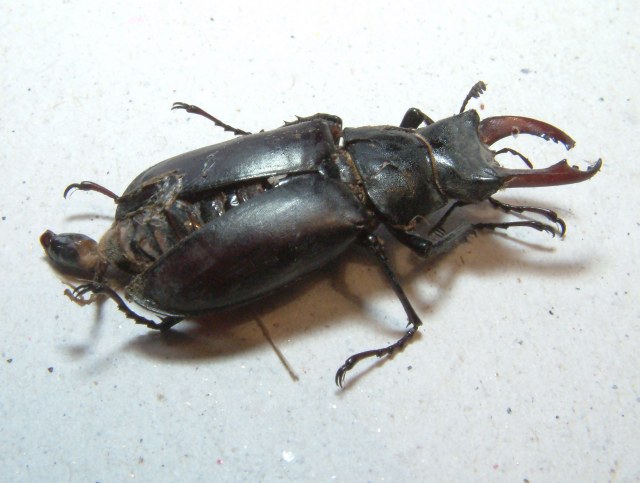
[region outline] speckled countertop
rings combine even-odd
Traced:
[[[260,6],[184,1],[172,6],[155,2],[4,2],[0,7],[0,78],[3,188],[0,194],[0,300],[3,334],[0,340],[0,479],[8,481],[389,481],[637,481],[640,476],[640,325],[638,253],[640,189],[638,2],[450,2],[369,2],[266,2]],[[456,113],[465,94],[478,79],[490,84],[486,95],[471,104],[484,115],[519,114],[549,121],[570,133],[579,143],[572,153],[544,141],[519,138],[508,144],[525,152],[540,167],[568,156],[575,165],[604,158],[602,173],[583,185],[503,193],[501,200],[532,203],[557,210],[570,227],[564,241],[530,230],[475,237],[436,263],[424,263],[389,239],[392,264],[425,323],[419,338],[391,361],[359,365],[343,391],[333,385],[334,370],[352,353],[386,344],[401,335],[406,318],[376,264],[358,249],[288,291],[243,310],[180,325],[165,338],[132,324],[110,303],[79,308],[61,294],[66,287],[45,261],[37,238],[46,228],[101,236],[113,215],[113,202],[94,193],[76,193],[65,201],[60,195],[67,184],[88,179],[121,193],[131,179],[148,166],[173,155],[231,137],[203,119],[168,110],[174,100],[198,104],[232,125],[251,131],[275,127],[295,116],[323,112],[341,115],[346,126],[399,123],[406,109],[415,105],[436,119]],[[293,381],[255,320],[257,315],[299,379]]]

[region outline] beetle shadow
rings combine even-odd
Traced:
[[[311,337],[333,320],[349,320],[368,312],[368,302],[378,294],[384,297],[393,293],[374,257],[363,248],[355,247],[324,268],[282,290],[244,306],[220,313],[189,319],[181,323],[173,330],[162,333],[151,331],[137,337],[126,344],[124,349],[135,351],[153,359],[191,363],[206,360],[226,358],[263,349],[267,343],[265,335],[256,322],[256,317],[278,311],[278,322],[269,321],[267,330],[273,333],[274,343],[296,337]],[[517,239],[517,232],[488,232],[472,236],[461,247],[474,247],[466,250],[458,246],[436,258],[424,259],[417,256],[382,229],[381,235],[385,241],[390,262],[409,298],[419,313],[429,312],[453,292],[451,289],[461,270],[489,276],[493,273],[516,269],[519,274],[536,272],[556,276],[569,277],[585,268],[587,261],[560,262],[556,260],[548,263],[531,262],[522,257],[522,249],[547,252],[556,250],[542,232],[540,243]],[[406,318],[398,301],[398,323],[389,323],[371,316],[373,330],[382,331],[392,342],[403,335]],[[347,378],[345,388],[352,387],[372,370],[379,367],[394,357],[386,357],[363,364]],[[434,288],[430,295],[416,293],[413,286],[424,283]],[[355,281],[347,272],[355,266],[362,280]],[[349,303],[326,303],[337,294]],[[493,222],[510,216],[494,210]],[[468,218],[461,209],[460,216],[452,217],[451,223]],[[299,299],[313,307],[312,311],[300,308]],[[419,332],[413,342],[417,342],[421,336]],[[373,274],[362,278],[362,272]],[[336,354],[338,363],[343,354]]]
[[[322,320],[348,316],[346,312],[338,312],[329,308],[321,313],[316,310],[312,313],[294,306],[300,298],[313,297],[322,298],[330,288],[321,289],[322,294],[315,294],[317,287],[326,277],[329,269],[324,268],[297,282],[291,286],[246,305],[222,312],[199,317],[188,318],[173,329],[165,332],[151,331],[139,336],[127,344],[125,349],[139,352],[150,358],[190,362],[202,360],[227,358],[235,355],[263,349],[266,344],[272,343],[277,347],[279,341],[294,337],[301,332],[312,338],[314,330],[322,328]],[[262,318],[273,312],[281,313],[282,317],[276,322],[271,321],[261,326]],[[314,306],[321,306],[312,300]]]
[[[414,308],[421,314],[430,313],[449,296],[453,293],[452,288],[461,271],[488,277],[495,273],[513,272],[520,277],[527,274],[538,273],[557,278],[569,278],[582,273],[589,263],[587,256],[576,258],[574,253],[571,260],[550,259],[543,263],[523,257],[523,252],[554,253],[557,249],[554,242],[561,241],[557,235],[554,239],[545,233],[539,233],[541,241],[532,241],[519,238],[517,229],[508,231],[481,231],[437,257],[421,258],[388,233],[385,238],[390,263]],[[395,354],[381,359],[373,359],[348,376],[343,389],[349,389],[355,385],[371,371],[382,366],[399,354]],[[333,283],[336,290],[356,304],[361,303],[357,294],[350,290],[343,277],[333,277]],[[534,220],[538,218],[513,213],[509,214],[496,211],[490,222],[500,222],[510,218],[525,220]],[[470,222],[469,218],[461,210],[461,216],[451,217],[451,227],[462,221]],[[418,293],[413,289],[417,285],[431,287],[430,294]],[[429,227],[428,223],[416,232],[426,237]],[[417,342],[423,334],[419,330],[411,344]],[[399,306],[401,322],[406,322],[406,317]],[[403,335],[404,331],[393,331],[396,339]],[[379,270],[381,279],[383,270]],[[471,222],[488,220],[471,220]]]
[[[467,240],[453,247],[445,253],[436,257],[424,259],[407,249],[395,249],[394,264],[406,268],[399,273],[400,282],[408,287],[411,299],[419,311],[426,311],[448,295],[461,269],[465,273],[489,277],[496,273],[513,272],[521,277],[527,274],[542,274],[546,277],[561,278],[569,278],[582,272],[588,264],[588,258],[576,258],[574,253],[570,260],[549,257],[548,262],[543,262],[529,258],[525,254],[531,252],[552,254],[558,250],[557,243],[563,241],[558,235],[554,237],[545,232],[535,232],[531,239],[523,239],[517,235],[528,228],[520,227],[508,230],[480,231],[469,236]],[[488,208],[477,206],[458,210],[447,225],[452,226],[462,222],[500,222],[512,220],[541,220],[538,217],[515,213],[506,213]],[[435,288],[435,294],[428,298],[423,294],[417,294],[410,290],[418,281]],[[518,200],[519,204],[535,206],[536,202]],[[401,244],[394,239],[391,244],[395,248]],[[484,215],[480,220],[476,219],[478,214]]]
[[[519,230],[528,229],[520,227],[510,230],[479,231],[440,255],[424,258],[414,253],[384,229],[382,234],[390,264],[412,303],[419,311],[427,310],[448,295],[460,271],[486,276],[511,270],[518,270],[519,274],[538,273],[548,276],[568,278],[583,271],[588,262],[586,259],[566,261],[549,259],[549,263],[542,263],[538,260],[532,261],[523,256],[523,250],[541,253],[554,253],[558,247],[554,244],[563,240],[557,236],[553,237],[546,233],[539,232],[536,241],[525,240],[518,237]],[[459,224],[479,221],[502,222],[509,218],[528,221],[540,219],[516,213],[508,214],[488,208],[484,209],[475,207],[470,210],[458,209],[446,225],[450,228]],[[361,297],[350,289],[343,272],[336,272],[331,278],[334,289],[359,307],[363,304]],[[371,255],[362,250],[352,257],[353,262],[380,268]],[[415,292],[412,288],[418,282],[424,282],[435,289],[436,293],[428,298]],[[483,212],[492,216],[478,220],[468,216],[469,211]],[[428,236],[429,223],[422,223],[415,232],[422,236]],[[378,270],[379,276],[387,290],[391,290],[389,283],[385,281],[382,270]]]

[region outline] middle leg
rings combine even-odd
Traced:
[[[415,335],[422,322],[410,303],[395,274],[390,266],[380,239],[373,234],[369,234],[363,241],[364,245],[371,250],[381,264],[386,276],[403,307],[408,318],[408,328],[404,335],[394,343],[383,348],[370,350],[357,353],[348,358],[342,366],[336,371],[335,381],[338,386],[342,388],[347,371],[351,369],[359,362],[367,358],[389,356],[398,350],[402,349]]]

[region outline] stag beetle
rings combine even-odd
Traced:
[[[408,318],[408,328],[401,338],[389,346],[351,355],[335,374],[336,385],[342,386],[346,373],[364,358],[389,356],[412,339],[422,322],[408,300],[389,263],[376,229],[382,224],[399,240],[423,258],[446,251],[476,231],[519,226],[564,235],[566,224],[550,209],[504,204],[491,196],[502,188],[552,186],[587,181],[600,169],[601,159],[585,171],[569,166],[565,160],[545,169],[534,169],[528,159],[513,149],[490,150],[492,144],[515,133],[525,133],[562,143],[569,150],[575,142],[558,128],[537,120],[516,116],[490,117],[481,121],[476,110],[466,110],[467,102],[484,92],[486,85],[480,81],[469,91],[458,114],[436,122],[417,108],[408,109],[399,127],[385,125],[343,129],[340,117],[321,113],[289,122],[278,128],[254,134],[229,126],[198,107],[179,102],[172,107],[203,116],[238,137],[165,160],[138,175],[120,197],[97,183],[85,181],[67,186],[64,196],[73,190],[96,191],[113,199],[117,206],[114,223],[99,242],[81,234],[56,234],[48,230],[39,239],[54,267],[89,281],[66,293],[78,303],[87,303],[86,293],[103,294],[114,300],[127,317],[152,329],[168,330],[184,318],[242,305],[267,295],[324,266],[355,242],[367,247],[380,263]],[[555,225],[531,220],[491,223],[464,223],[445,231],[444,221],[455,207],[485,201],[504,211],[536,213]],[[127,274],[126,298],[162,316],[159,323],[133,312],[108,281],[115,271]],[[413,232],[418,221],[442,209],[447,212],[434,224],[426,237]],[[527,169],[506,169],[495,160],[496,155],[511,152],[529,165]]]

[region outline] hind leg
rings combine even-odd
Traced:
[[[71,300],[81,305],[89,304],[93,302],[93,298],[85,299],[82,297],[89,292],[93,294],[104,294],[116,302],[118,309],[124,313],[126,317],[132,319],[137,324],[144,325],[151,329],[163,331],[168,330],[178,323],[183,320],[183,317],[177,316],[170,316],[162,317],[159,323],[141,316],[128,307],[122,298],[118,295],[116,291],[104,284],[95,282],[92,282],[75,287],[73,291],[68,289],[64,292]]]

